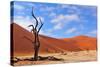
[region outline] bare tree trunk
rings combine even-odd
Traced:
[[[43,25],[42,20],[41,22],[41,18],[40,20],[41,24],[39,28],[37,27],[39,24],[39,23],[33,12],[33,8],[32,11],[32,15],[33,17],[36,21],[36,25],[35,26],[33,25],[29,25],[29,27],[32,26],[33,28],[31,32],[33,32],[34,38],[35,38],[34,41],[34,60],[37,61],[38,59],[38,54],[40,46],[39,36],[39,32]]]
[[[38,60],[38,56],[40,44],[38,33],[36,33],[35,38],[36,36],[35,40],[36,38],[35,43],[34,52],[35,50],[34,56],[34,60],[37,61]]]
[[[37,61],[38,60],[38,56],[39,48],[37,45],[34,50],[35,50],[34,56],[34,60]]]

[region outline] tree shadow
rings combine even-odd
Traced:
[[[35,60],[33,57],[21,59],[22,58],[13,57],[15,58],[11,60],[15,63],[16,63],[20,61],[24,61],[22,62],[27,61],[35,61],[33,62],[38,61],[63,61],[65,60],[61,58],[57,58],[53,56],[49,56],[45,57],[41,56],[38,56],[38,60]]]

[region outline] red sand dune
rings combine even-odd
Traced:
[[[59,39],[54,38],[42,35],[40,35],[40,41],[41,45],[40,48],[39,53],[54,53],[58,52],[71,51],[87,50],[95,50],[96,48],[96,38],[89,37],[85,36],[79,36],[71,38]],[[20,26],[14,23],[11,24],[13,28],[12,27],[13,31],[12,29],[13,33],[12,31],[13,35],[12,34],[13,38],[13,44],[12,44],[14,49],[13,49],[14,51],[13,52],[15,56],[32,55],[34,52],[34,45],[33,43],[34,39],[34,35],[30,32],[26,30]]]
[[[96,50],[97,48],[97,44],[96,46],[97,42],[97,39],[93,37],[85,36],[84,36],[80,35],[82,36],[77,36],[72,38],[68,38],[62,39],[67,42],[72,42],[76,44],[80,49],[85,50]]]

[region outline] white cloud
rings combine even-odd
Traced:
[[[64,8],[76,10],[78,9],[77,6],[69,4],[69,5],[64,4],[60,7],[63,8]]]
[[[42,30],[41,29],[39,33],[43,35],[45,35],[45,32]]]
[[[66,22],[66,23],[72,21],[80,21],[80,19],[78,15],[77,14],[73,14],[65,15],[61,14],[59,15],[55,18],[52,20],[50,21],[53,23]]]
[[[47,31],[43,30],[40,30],[39,34],[40,34],[48,36],[52,36],[53,35],[52,32],[50,32],[46,30]]]
[[[28,25],[33,24],[32,19],[31,19],[27,16],[28,17],[19,16],[15,16],[14,19],[14,23],[16,23],[24,28],[29,31],[30,29],[29,30]]]
[[[52,11],[56,8],[55,7],[51,7],[45,6],[41,6],[40,11]]]
[[[30,31],[31,29],[27,26],[30,25],[32,24],[35,25],[35,20],[30,18],[29,16],[14,16],[14,22],[26,29],[26,30]],[[43,17],[40,17],[42,21],[43,21]],[[38,16],[37,18],[39,18]]]
[[[72,21],[76,21],[79,22],[80,21],[80,17],[76,14],[65,15],[61,14],[57,16],[51,20],[51,23],[55,24],[54,25],[54,29],[57,30],[62,29],[64,26]]]
[[[97,34],[97,31],[95,30],[91,31],[90,30],[89,34]]]
[[[51,17],[56,17],[56,13],[52,12],[48,15]]]
[[[25,5],[33,7],[37,6],[36,5],[32,3],[29,3],[25,4]]]
[[[14,8],[18,10],[22,10],[26,8],[25,7],[21,5],[17,4],[14,4]]]
[[[92,30],[88,32],[85,34],[88,36],[95,36],[96,38],[97,34],[97,30]]]
[[[63,5],[59,7],[63,8],[69,8],[71,6],[63,4]]]
[[[54,30],[57,30],[62,29],[63,25],[64,24],[59,23],[54,26]]]
[[[72,13],[77,14],[75,13],[80,14],[81,13],[81,9],[78,7],[74,5],[69,5],[71,4],[67,5],[65,4],[59,7],[61,8],[65,8],[68,13],[70,13],[74,14]]]
[[[72,28],[68,29],[65,33],[67,34],[74,33],[78,30],[75,28]]]
[[[53,34],[51,29],[49,30],[40,30],[39,34],[51,37],[58,38],[59,38],[59,35],[57,34]]]
[[[43,23],[45,19],[43,19],[45,18],[40,16],[36,18],[38,19],[36,20],[40,21],[40,18]]]

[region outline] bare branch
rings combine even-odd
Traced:
[[[43,25],[42,20],[39,18],[41,25]]]
[[[36,24],[35,29],[36,29],[38,25],[38,21],[33,12],[33,7],[32,9],[32,15],[36,21]]]
[[[27,27],[32,27],[31,33],[33,31],[34,33],[35,30],[34,25],[30,25]]]
[[[34,28],[34,26],[32,25],[27,26],[30,27]]]
[[[39,26],[38,32],[38,34],[41,28],[42,28],[43,24],[40,18],[39,19],[41,23],[40,28]]]

